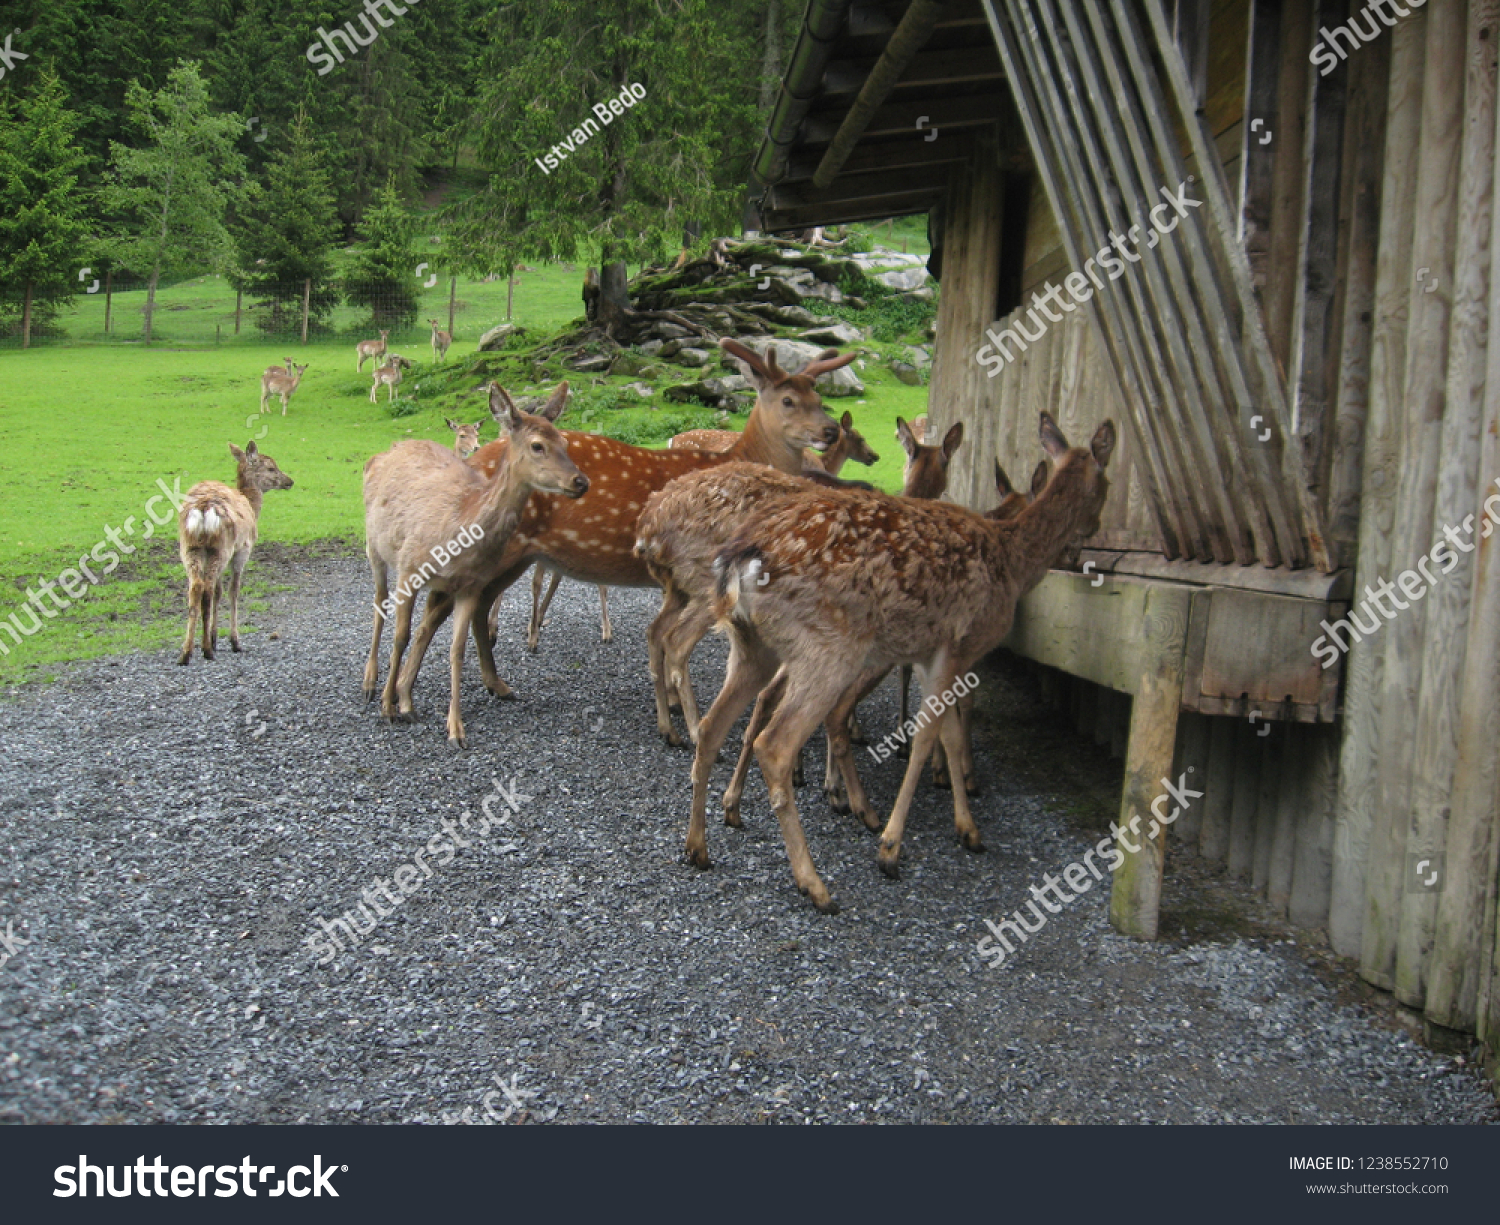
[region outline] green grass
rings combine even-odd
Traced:
[[[504,318],[506,285],[461,282],[456,341],[441,372],[432,371],[425,327],[391,341],[418,363],[402,384],[404,417],[369,402],[370,366],[357,375],[351,338],[296,345],[262,339],[248,324],[239,342],[212,345],[213,325],[223,326],[226,293],[232,329],[233,296],[217,278],[206,277],[160,290],[157,342],[119,343],[133,295],[117,295],[115,340],[102,343],[103,295],[80,298],[76,316],[62,320],[74,339],[0,353],[0,619],[21,608],[27,587],[76,565],[113,527],[137,549],[107,576],[91,561],[102,581],[19,645],[0,633],[0,682],[48,677],[62,661],[164,647],[176,640],[183,626],[183,582],[172,523],[144,538],[147,505],[160,480],[185,490],[200,479],[234,480],[228,445],[254,438],[296,481],[295,489],[268,493],[259,531],[263,561],[279,549],[329,542],[356,549],[363,538],[361,476],[364,460],[406,437],[452,442],[442,418],[487,419],[475,359],[477,336]],[[500,362],[499,380],[515,394],[536,394],[567,377],[577,394],[561,425],[600,432],[642,445],[662,445],[679,430],[720,423],[715,412],[695,405],[669,404],[658,394],[647,408],[622,391],[634,379],[577,375],[520,349]],[[903,455],[893,436],[896,415],[910,419],[926,411],[927,389],[897,382],[880,359],[898,352],[896,345],[869,343],[864,396],[827,402],[835,417],[847,408],[882,460],[872,470],[849,464],[843,474],[899,490]],[[553,265],[519,275],[513,316],[535,342],[579,316],[581,268]],[[267,416],[258,414],[260,373],[284,355],[310,366],[285,418],[274,400]],[[260,584],[251,559],[244,612],[263,606],[273,574]],[[907,232],[910,250],[925,249],[925,231],[920,220],[896,223],[896,246]],[[446,285],[428,293],[422,314],[446,319]],[[693,380],[705,373],[667,365],[656,387]],[[134,518],[134,536],[123,536],[127,518]],[[743,416],[724,423],[739,429]]]

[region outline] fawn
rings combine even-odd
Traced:
[[[283,371],[273,366],[264,373],[261,380],[262,389],[261,393],[260,412],[266,412],[269,400],[272,395],[279,395],[282,406],[282,414],[286,416],[288,399],[297,389],[304,373],[309,367],[307,363],[299,366],[293,366],[290,371]]]
[[[228,447],[237,464],[236,489],[215,481],[202,481],[191,487],[179,509],[179,552],[187,577],[188,622],[178,664],[186,666],[191,660],[197,619],[202,618],[202,654],[207,661],[215,658],[218,635],[218,611],[224,573],[228,569],[231,610],[230,642],[233,652],[241,652],[238,625],[238,601],[242,574],[257,538],[257,528],[264,490],[293,488],[293,480],[251,441],[243,451],[231,443]]]
[[[716,454],[692,449],[647,450],[591,434],[565,432],[575,462],[594,484],[589,496],[575,502],[539,495],[528,502],[520,525],[494,571],[481,602],[487,616],[489,608],[534,561],[542,560],[576,580],[609,586],[654,586],[645,564],[633,555],[636,521],[648,496],[682,474],[736,460],[749,460],[794,473],[801,470],[804,447],[833,445],[839,428],[826,411],[813,383],[817,375],[847,365],[856,355],[827,350],[798,373],[788,374],[777,365],[774,346],[763,357],[733,339],[723,338],[720,347],[745,363],[758,396],[740,440],[726,452]],[[485,686],[498,697],[512,693],[494,666],[493,635],[484,631],[484,617],[473,626]],[[429,600],[420,628],[412,639],[412,659],[418,661],[452,606],[450,601]],[[483,472],[505,455],[504,444],[489,443],[468,460]]]
[[[358,342],[356,347],[357,353],[357,373],[361,373],[364,362],[368,359],[374,359],[377,366],[381,364],[379,360],[386,352],[389,329],[382,329],[378,340],[369,340]]]
[[[445,424],[455,433],[454,452],[461,459],[466,459],[479,448],[479,436],[483,423],[482,419],[472,424],[457,422],[450,418],[445,418]]]
[[[267,367],[264,372],[265,375],[285,374],[290,375],[293,373],[293,363],[291,358],[285,359],[283,365],[275,365]]]
[[[578,498],[588,491],[589,481],[568,455],[568,442],[547,417],[521,413],[503,390],[495,385],[490,392],[492,411],[507,436],[507,453],[488,478],[447,449],[427,440],[402,441],[366,463],[364,473],[367,552],[375,582],[376,610],[363,684],[366,700],[374,698],[383,621],[394,615],[389,671],[382,696],[382,715],[388,719],[412,717],[411,690],[422,657],[414,652],[402,668],[417,590],[429,587],[428,608],[440,600],[455,613],[450,661],[451,682],[446,736],[460,747],[467,745],[459,700],[462,661],[471,622],[481,607],[480,596],[534,491]],[[563,382],[548,401],[554,417],[566,401],[568,386]],[[395,568],[398,580],[394,595],[388,587],[390,569]]]
[[[791,782],[792,765],[801,746],[821,721],[828,730],[852,807],[869,824],[873,814],[855,772],[847,729],[848,715],[867,681],[902,663],[911,663],[943,713],[919,726],[899,793],[880,841],[878,863],[887,875],[897,876],[902,835],[922,764],[935,740],[941,738],[952,762],[962,759],[959,721],[940,697],[1009,631],[1018,599],[1080,531],[1096,527],[1110,485],[1104,472],[1117,440],[1112,421],[1100,426],[1088,448],[1071,449],[1048,413],[1040,414],[1043,446],[1056,463],[1051,479],[1033,503],[1009,520],[995,521],[944,503],[905,501],[878,493],[823,488],[766,498],[753,523],[717,556],[716,613],[731,637],[731,655],[724,686],[701,725],[693,769],[693,800],[685,853],[699,867],[708,867],[705,815],[708,782],[716,756],[730,727],[753,698],[768,688],[775,707],[753,745],[776,812],[797,886],[825,914],[839,909],[809,857]],[[970,851],[984,849],[963,788],[953,787],[955,826]]]
[[[410,362],[399,354],[391,353],[383,364],[373,370],[373,380],[369,398],[371,403],[376,403],[377,389],[384,384],[388,390],[388,404],[393,400],[397,386],[402,382],[404,368],[410,367]]]
[[[440,330],[439,323],[436,319],[428,319],[432,329],[431,344],[434,355],[434,365],[445,359],[446,354],[452,342],[452,337],[449,332]]]

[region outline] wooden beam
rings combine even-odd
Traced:
[[[793,185],[778,184],[768,192],[767,199],[773,211],[815,206],[823,202],[843,205],[924,191],[943,191],[948,169],[928,167],[894,171],[881,171],[852,175],[842,175],[825,190],[819,191],[809,183]]]
[[[980,95],[893,102],[877,110],[862,130],[861,139],[882,136],[909,135],[917,141],[925,140],[925,134],[937,128],[941,140],[944,130],[989,126],[1005,113],[1006,100],[1003,94],[988,93]],[[805,121],[799,144],[803,146],[829,144],[839,130],[844,116],[839,111],[810,114]],[[927,121],[920,130],[916,125],[916,120],[925,114]]]
[[[1281,125],[1277,105],[1277,89],[1281,71],[1280,20],[1284,0],[1249,0],[1249,33],[1246,52],[1246,82],[1240,168],[1239,238],[1250,264],[1252,285],[1262,304],[1269,254],[1273,177],[1276,151],[1271,144]]]
[[[974,46],[922,51],[913,57],[898,83],[898,88],[933,87],[1003,80],[1003,73],[992,44],[980,43]],[[857,94],[879,63],[878,58],[836,60],[830,63],[824,76],[823,89],[824,95]]]
[[[772,233],[808,228],[817,225],[830,225],[926,213],[943,197],[941,184],[930,189],[899,196],[887,197],[871,202],[853,202],[847,205],[836,203],[814,204],[787,210],[766,212],[763,217],[763,229]]]
[[[966,161],[972,153],[973,130],[967,130],[932,141],[900,139],[861,143],[846,161],[841,178],[869,172],[892,172],[918,167],[930,167]],[[786,173],[776,186],[783,187],[811,180],[820,159],[794,155],[788,165]]]

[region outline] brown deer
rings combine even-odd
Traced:
[[[479,436],[483,423],[482,419],[472,424],[457,422],[450,418],[445,418],[445,424],[455,433],[454,452],[460,459],[467,459],[479,448]]]
[[[285,359],[283,365],[275,365],[267,367],[264,372],[265,375],[271,375],[284,373],[290,376],[293,372],[293,363],[291,358]]]
[[[369,398],[371,403],[377,403],[377,389],[384,384],[388,390],[388,403],[394,400],[396,389],[403,379],[403,370],[411,365],[409,360],[396,353],[390,353],[384,363],[374,369],[372,385]]]
[[[273,367],[262,375],[260,411],[265,414],[271,396],[279,395],[282,407],[282,414],[286,416],[289,397],[297,390],[302,376],[310,365],[305,364],[292,367],[290,372],[280,371]]]
[[[851,412],[845,411],[840,422],[840,435],[838,441],[821,453],[810,449],[804,453],[805,466],[818,467],[831,475],[837,475],[846,461],[851,459],[867,466],[879,462],[879,457],[853,425]],[[668,446],[674,448],[690,447],[713,451],[725,451],[741,437],[736,431],[724,429],[696,429],[671,437]]]
[[[775,707],[753,745],[776,812],[797,886],[824,913],[839,909],[809,857],[791,782],[791,769],[801,746],[820,722],[828,729],[852,807],[869,825],[874,816],[855,772],[847,730],[848,715],[867,681],[904,662],[913,664],[942,713],[918,726],[903,782],[880,841],[878,864],[887,875],[897,876],[902,835],[922,765],[934,741],[941,737],[951,760],[962,760],[959,721],[940,697],[1009,631],[1019,597],[1081,531],[1096,529],[1109,485],[1104,472],[1116,442],[1114,423],[1105,421],[1087,448],[1070,449],[1050,415],[1042,413],[1042,445],[1057,463],[1051,479],[1034,503],[1009,520],[994,521],[945,503],[904,501],[884,494],[826,489],[783,494],[763,501],[754,522],[717,557],[716,610],[732,641],[729,668],[723,688],[702,723],[693,766],[693,801],[685,852],[696,866],[709,867],[705,817],[708,784],[715,758],[730,727],[751,700],[768,688]],[[953,788],[956,829],[968,850],[984,849],[963,788]]]
[[[389,615],[395,618],[389,668],[382,698],[382,714],[388,719],[412,717],[411,690],[422,658],[415,652],[402,668],[417,590],[429,587],[428,607],[439,601],[455,612],[450,663],[451,678],[447,738],[464,748],[466,742],[459,698],[462,662],[470,624],[481,608],[481,596],[534,491],[579,499],[590,485],[568,454],[568,442],[547,417],[522,414],[500,387],[491,388],[491,408],[507,435],[507,453],[488,479],[438,443],[422,440],[403,441],[365,464],[364,487],[368,555],[376,588],[376,611],[363,685],[367,701],[375,695],[382,624]],[[547,407],[556,415],[567,400],[566,382],[555,391]],[[393,597],[387,584],[393,567],[399,580]]]
[[[449,332],[440,329],[439,320],[429,319],[428,321],[432,329],[431,343],[434,356],[434,364],[439,363],[446,358],[446,353],[451,345],[452,337]]]
[[[734,445],[740,439],[740,432],[729,429],[714,429],[705,428],[690,430],[672,437],[668,443],[669,449],[691,448],[712,451],[723,451]]]
[[[527,649],[534,653],[538,648],[540,630],[545,622],[546,614],[562,576],[560,572],[539,562],[534,569],[532,584],[532,609],[527,632]],[[612,642],[613,633],[607,605],[608,587],[599,583],[598,587],[601,609],[601,642]],[[542,591],[544,581],[550,574],[550,581],[543,596]]]
[[[187,577],[188,624],[178,663],[190,664],[197,619],[202,618],[202,653],[205,660],[214,660],[218,637],[218,610],[224,573],[228,570],[231,611],[230,641],[233,652],[241,652],[238,625],[238,601],[242,575],[256,541],[258,520],[265,490],[293,488],[293,480],[251,441],[243,451],[229,443],[229,449],[237,464],[236,489],[215,481],[202,481],[191,487],[179,509],[179,552]]]
[[[940,445],[924,445],[911,427],[898,415],[896,435],[908,456],[903,475],[903,496],[933,500],[940,498],[947,488],[948,470],[953,456],[963,440],[963,422],[955,423],[946,433]]]
[[[381,364],[380,360],[386,352],[389,329],[382,329],[378,340],[369,340],[358,342],[357,347],[357,373],[361,373],[364,362],[368,359],[374,359],[377,366]]]
[[[647,450],[597,435],[567,432],[571,456],[593,483],[590,495],[575,502],[539,495],[532,498],[483,596],[484,613],[534,561],[542,560],[574,580],[606,586],[650,587],[655,584],[643,561],[633,555],[636,521],[648,497],[677,477],[696,470],[738,460],[760,463],[787,473],[801,472],[803,448],[833,445],[840,429],[826,411],[813,383],[819,374],[846,366],[856,355],[827,350],[798,373],[788,374],[778,366],[773,346],[763,358],[733,339],[721,339],[720,346],[746,364],[758,396],[740,440],[723,454],[691,449]],[[451,608],[451,601],[429,600],[421,625],[412,641],[412,656],[417,662]],[[495,667],[492,636],[476,625],[476,643],[485,684],[498,697],[512,694]],[[483,471],[501,459],[504,447],[493,442],[481,448],[468,461]]]

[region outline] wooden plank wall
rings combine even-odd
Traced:
[[[1486,505],[1500,517],[1500,171],[1500,106],[1496,106],[1500,0],[1456,0],[1425,6],[1349,57],[1342,104],[1304,64],[1250,85],[1257,98],[1277,97],[1277,158],[1245,175],[1271,195],[1256,201],[1254,267],[1274,351],[1316,384],[1318,476],[1334,559],[1355,570],[1356,611],[1366,586],[1399,578],[1472,514],[1474,551],[1456,550],[1430,591],[1350,649],[1339,723],[1256,727],[1243,720],[1183,714],[1176,759],[1210,784],[1202,804],[1173,826],[1174,852],[1203,855],[1252,885],[1299,926],[1325,929],[1334,950],[1359,959],[1362,974],[1441,1026],[1479,1033],[1500,1052],[1500,544],[1480,534]],[[1037,411],[1052,410],[1070,438],[1083,438],[1103,417],[1127,418],[1103,337],[1082,310],[1055,324],[1017,361],[987,379],[973,357],[989,320],[978,297],[950,305],[946,283],[934,382],[933,422],[940,428],[963,418],[969,433],[952,471],[951,498],[979,510],[993,504],[994,458],[1022,486],[1038,460]],[[1306,51],[1337,7],[1314,0],[1287,0],[1270,26],[1256,19],[1261,0],[1230,0],[1214,6],[1206,113],[1227,168],[1245,151],[1245,58],[1224,45],[1272,28],[1285,66],[1288,47]],[[1121,451],[1099,546],[1164,549],[1129,443]],[[1042,689],[1095,739],[1117,740],[1129,700],[1075,678],[1049,674]],[[1069,272],[1058,226],[1038,183],[1025,258],[1027,296]],[[1332,166],[1338,191],[1313,198],[1308,166]],[[1413,878],[1416,861],[1437,863],[1442,884],[1429,890]],[[1285,185],[1301,177],[1303,195],[1288,201]],[[1337,225],[1337,250],[1327,249],[1328,225]],[[959,363],[974,368],[944,381]]]

